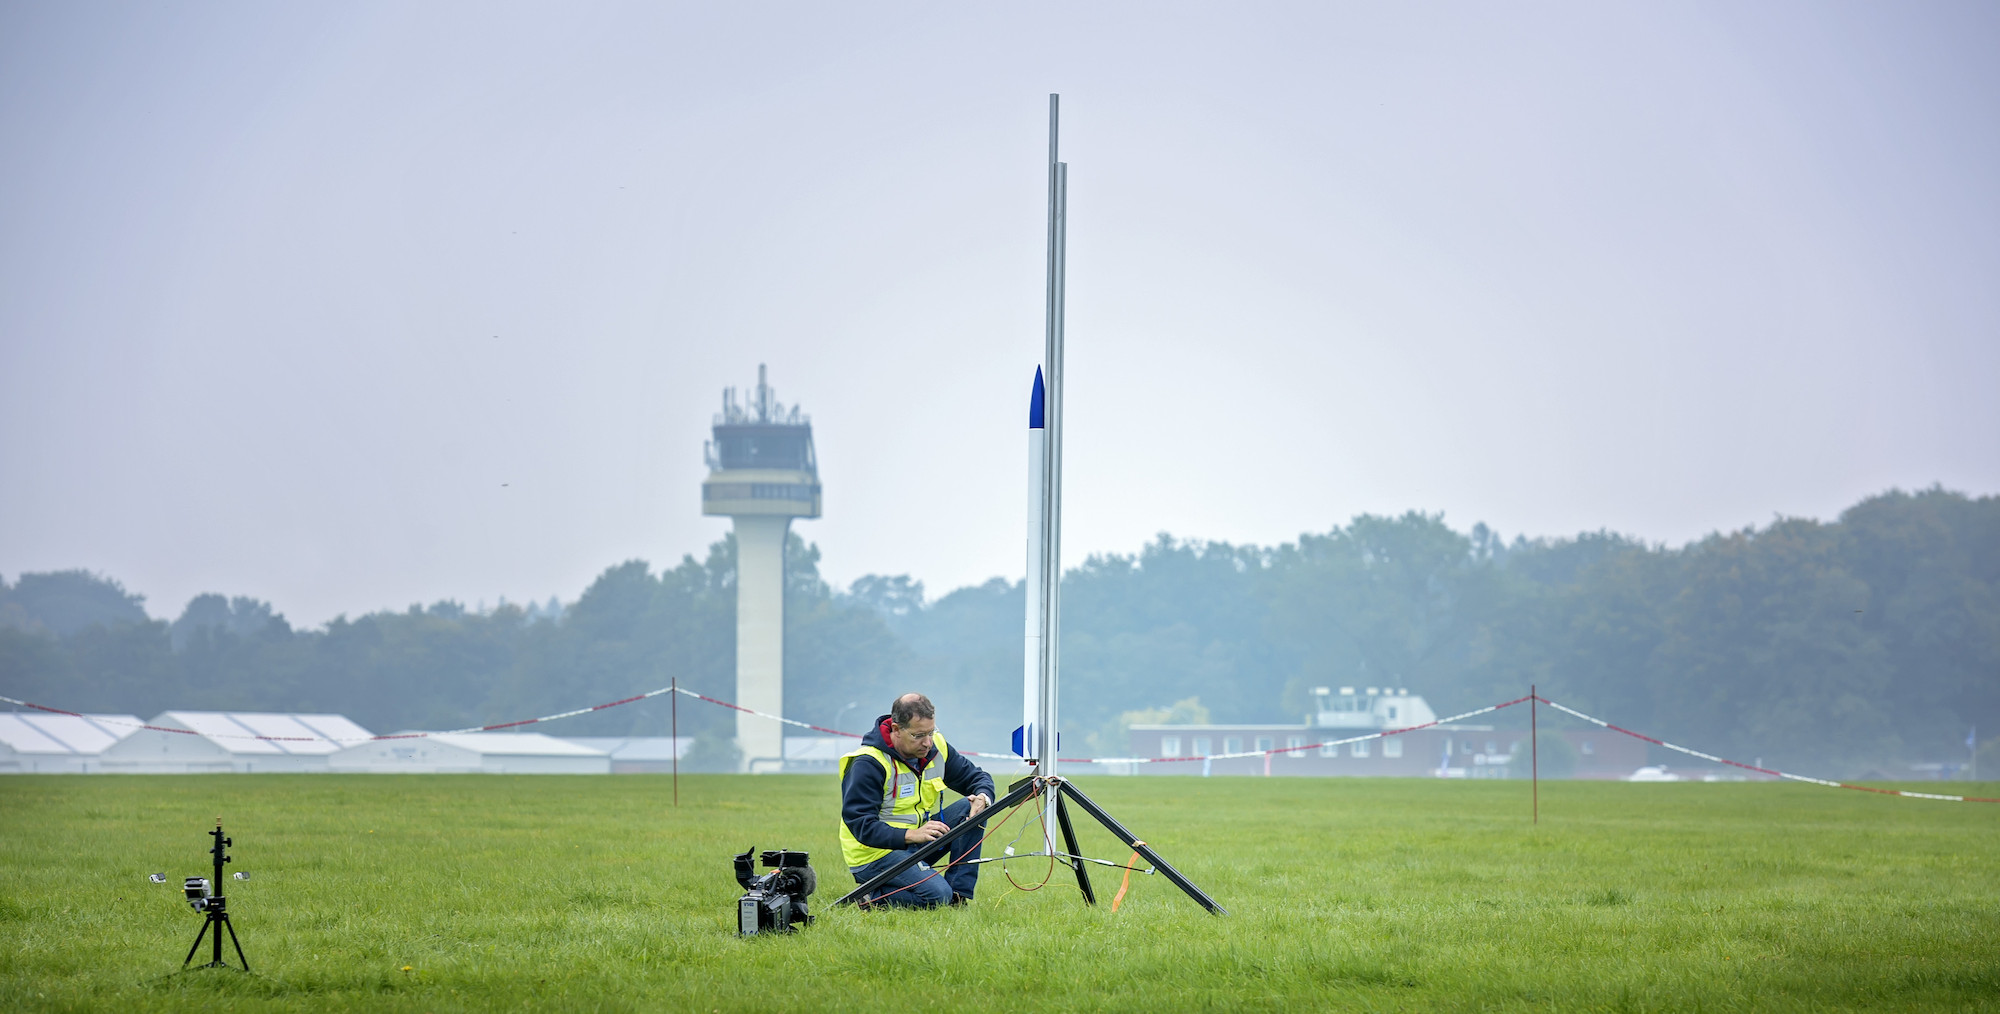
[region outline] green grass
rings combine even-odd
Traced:
[[[851,882],[837,860],[833,778],[684,776],[676,809],[665,777],[260,776],[0,778],[0,1010],[201,1009],[863,1011],[1124,1009],[1587,1010],[1994,1009],[2000,998],[2000,806],[1904,800],[1788,784],[1544,784],[1540,827],[1529,825],[1527,784],[1378,779],[1093,778],[1083,787],[1232,911],[1211,918],[1160,877],[1137,877],[1120,912],[1084,907],[1063,870],[1045,891],[1019,893],[989,864],[975,905],[958,911],[866,913],[829,905]],[[808,848],[824,878],[817,925],[794,937],[735,938],[731,854],[750,846]],[[254,972],[178,969],[201,921],[179,900],[179,878],[207,872],[204,831],[219,813],[236,841],[231,908]],[[1083,849],[1122,862],[1126,851],[1091,825]],[[1015,878],[1039,882],[1046,866],[1021,860]]]

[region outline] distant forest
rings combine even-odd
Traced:
[[[1272,548],[1159,537],[1135,555],[1097,555],[1063,577],[1063,683],[1066,753],[1124,751],[1121,715],[1174,705],[1224,721],[1298,722],[1315,686],[1396,686],[1427,697],[1441,714],[1521,696],[1528,688],[1632,728],[1728,756],[1836,776],[1905,771],[1907,762],[1963,760],[1970,726],[2000,734],[2000,500],[1935,489],[1870,497],[1828,522],[1792,518],[1671,548],[1608,533],[1505,542],[1481,524],[1459,533],[1436,515],[1370,516]],[[472,610],[448,601],[297,630],[263,601],[202,594],[171,623],[147,618],[140,599],[109,578],[72,570],[0,579],[0,693],[70,709],[152,715],[167,708],[343,712],[378,733],[508,720],[612,700],[679,680],[683,686],[727,700],[734,696],[734,547],[728,538],[661,571],[637,559],[608,568],[573,604]],[[820,579],[817,549],[793,536],[787,557],[786,706],[791,718],[859,730],[899,691],[921,688],[937,701],[944,730],[969,749],[1002,750],[1019,711],[1024,587],[999,578],[927,601],[921,582],[868,575],[839,592]],[[546,726],[559,735],[664,735],[667,698]],[[716,740],[734,727],[728,711],[684,700],[680,728]]]

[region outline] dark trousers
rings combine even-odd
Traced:
[[[877,889],[870,901],[880,900],[884,904],[930,907],[949,903],[954,895],[969,899],[973,896],[980,866],[957,861],[979,858],[982,832],[972,830],[954,841],[947,851],[947,864],[959,863],[940,875],[929,863],[917,863]],[[850,869],[857,883],[864,883],[909,855],[915,848],[910,848],[891,852],[876,861]],[[970,816],[970,801],[962,799],[948,806],[935,818],[955,828]],[[993,812],[990,808],[979,816],[982,822]]]

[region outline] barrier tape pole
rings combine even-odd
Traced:
[[[1879,794],[1944,801],[2000,803],[2000,798],[1990,798],[1878,788],[1795,774],[1736,761],[1684,747],[1613,724],[1545,698],[1539,698],[1540,702],[1572,716],[1604,728],[1678,752],[1712,762],[1736,767],[1784,779],[1823,786],[1849,789]]]
[[[678,757],[679,753],[678,730],[678,696],[677,677],[675,677],[670,685],[675,692],[671,700],[672,705],[670,751],[673,759],[672,764],[673,798],[674,805],[678,807]]]

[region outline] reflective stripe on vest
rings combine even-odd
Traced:
[[[858,758],[868,757],[883,768],[883,798],[877,817],[897,827],[915,827],[930,819],[935,819],[941,810],[944,790],[943,773],[949,759],[950,749],[943,736],[937,735],[933,740],[937,753],[936,759],[926,766],[924,776],[919,779],[907,762],[873,746],[864,745],[840,758],[838,773],[843,786],[850,765]],[[839,835],[844,861],[850,869],[877,861],[895,850],[865,845],[856,839],[843,818],[840,822]]]

